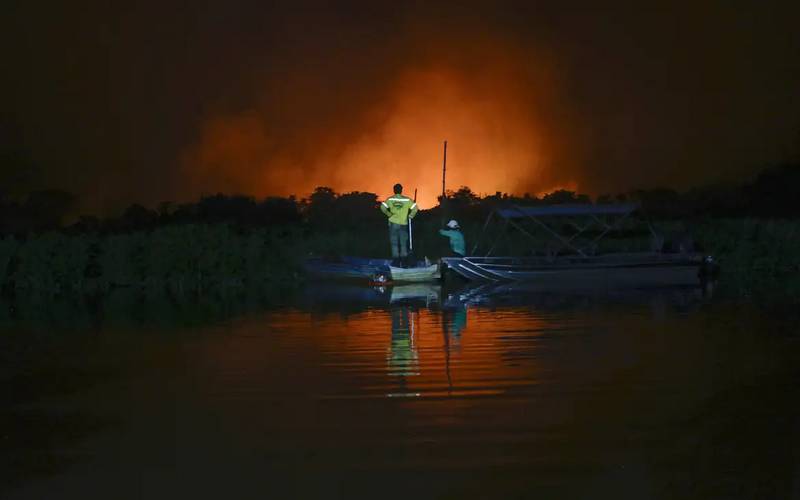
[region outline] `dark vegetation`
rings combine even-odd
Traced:
[[[23,198],[0,197],[0,286],[4,295],[36,294],[101,294],[120,287],[153,293],[200,294],[291,286],[302,280],[302,259],[310,255],[355,255],[385,257],[388,253],[385,219],[377,208],[380,198],[373,193],[356,192],[341,194],[320,186],[306,199],[272,197],[260,200],[245,196],[213,195],[188,204],[163,203],[154,209],[133,204],[119,216],[102,219],[85,215],[65,224],[77,201],[71,194],[55,190],[33,192]],[[797,278],[800,265],[800,166],[790,165],[767,170],[749,184],[704,186],[681,193],[668,189],[638,190],[622,194],[599,196],[596,200],[570,191],[557,191],[540,198],[527,195],[520,197],[499,193],[480,198],[467,187],[448,193],[443,204],[420,212],[414,223],[415,255],[436,258],[445,250],[446,241],[435,231],[451,218],[459,219],[467,238],[468,249],[488,250],[483,226],[487,216],[496,206],[637,201],[657,235],[658,250],[681,251],[693,246],[715,256],[732,284],[742,293],[748,293],[761,284],[775,283],[800,296]],[[605,247],[596,251],[654,249],[653,233],[626,226],[621,239],[609,238]],[[494,252],[547,253],[547,238],[532,241],[513,228]]]

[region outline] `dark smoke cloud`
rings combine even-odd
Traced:
[[[383,193],[395,178],[422,189],[429,202],[438,190],[441,140],[449,139],[450,188],[466,183],[478,191],[538,192],[562,186],[598,193],[659,184],[683,188],[697,183],[743,178],[768,164],[798,159],[800,128],[800,42],[793,26],[798,8],[735,2],[638,7],[634,4],[586,8],[561,2],[405,3],[393,6],[376,3],[241,2],[212,5],[143,3],[125,9],[101,4],[42,8],[24,2],[10,8],[4,48],[9,70],[2,87],[4,135],[0,146],[37,172],[31,186],[68,188],[78,194],[88,210],[112,211],[128,203],[191,199],[204,192],[242,192],[255,195],[305,193],[319,183],[341,190],[369,189]]]

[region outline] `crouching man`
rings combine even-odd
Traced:
[[[464,257],[466,254],[466,250],[465,239],[456,220],[450,220],[447,224],[445,229],[440,229],[439,234],[448,238],[449,239],[450,253],[448,256],[455,257]]]

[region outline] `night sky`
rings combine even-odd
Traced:
[[[75,192],[84,210],[107,214],[134,202],[189,201],[206,192],[305,196],[318,184],[344,191],[364,190],[388,194],[395,180],[419,189],[429,207],[440,188],[442,140],[448,139],[448,187],[466,184],[478,192],[538,193],[563,186],[594,194],[661,185],[681,189],[704,183],[746,180],[766,166],[800,159],[800,9],[797,2],[666,2],[592,3],[564,2],[243,2],[129,2],[15,2],[4,6],[0,130],[2,192],[17,194],[50,187]]]

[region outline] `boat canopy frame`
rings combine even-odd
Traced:
[[[559,247],[552,249],[556,253],[566,248],[583,257],[588,257],[597,243],[609,233],[620,228],[621,224],[642,208],[639,203],[617,203],[613,204],[575,204],[532,206],[506,205],[492,210],[487,217],[480,235],[473,246],[471,254],[475,256],[480,243],[494,217],[502,221],[502,234],[507,236],[507,229],[509,225],[533,240],[538,240],[520,220],[529,222],[544,230]],[[560,234],[548,224],[548,220],[558,220],[573,227],[577,232],[569,236]],[[600,233],[583,245],[578,245],[578,238],[588,230],[594,228],[600,228]],[[495,238],[485,257],[490,257],[500,239]],[[645,219],[645,223],[653,237],[656,234],[650,222]]]

